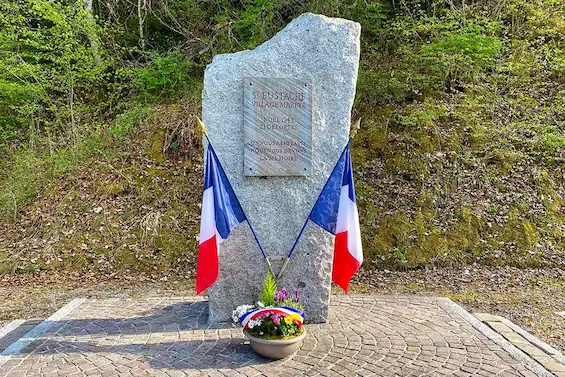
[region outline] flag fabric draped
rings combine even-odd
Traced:
[[[208,289],[216,281],[219,271],[219,244],[227,238],[234,227],[247,219],[244,212],[210,143],[208,143],[206,158],[204,192],[202,206],[197,268],[196,287],[197,295]]]
[[[348,143],[319,197],[311,213],[310,218],[313,222],[329,232],[335,234],[334,253],[332,271],[332,281],[341,287],[347,293],[350,280],[362,263],[363,257],[358,213],[356,204],[350,148]]]

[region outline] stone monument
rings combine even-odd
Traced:
[[[241,203],[267,254],[275,259],[272,270],[277,274],[301,228],[348,140],[351,108],[354,100],[360,49],[360,25],[355,22],[312,14],[303,14],[289,24],[270,40],[253,50],[215,56],[205,71],[202,110],[209,137]],[[235,228],[229,238],[220,245],[218,281],[209,289],[210,322],[228,321],[235,306],[258,301],[267,266],[248,225],[245,221]],[[279,287],[301,287],[307,320],[312,323],[324,322],[327,318],[330,293],[334,237],[310,221],[279,283]]]

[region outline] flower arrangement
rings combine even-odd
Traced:
[[[263,311],[255,318],[250,320],[247,324],[247,332],[253,336],[264,339],[287,339],[301,334],[303,329],[302,318],[299,314],[294,313],[294,314],[283,313],[276,311]]]
[[[277,289],[275,281],[272,275],[268,272],[264,285],[261,300],[254,305],[240,305],[233,312],[232,318],[234,322],[241,324],[246,332],[252,336],[258,338],[272,340],[281,340],[293,338],[299,336],[304,332],[303,325],[304,315],[302,306],[300,302],[301,296],[298,288],[291,293],[287,288]]]

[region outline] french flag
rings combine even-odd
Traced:
[[[335,234],[334,253],[332,271],[332,281],[338,285],[347,293],[350,280],[359,268],[363,261],[360,226],[355,194],[349,143],[343,152],[319,197],[310,215],[311,220],[329,232]]]
[[[208,143],[206,157],[204,190],[202,206],[201,221],[196,279],[196,293],[200,294],[214,284],[218,276],[219,270],[219,244],[228,237],[232,229],[240,223],[246,220],[244,212],[220,164],[217,156],[210,143]]]

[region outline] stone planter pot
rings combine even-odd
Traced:
[[[306,335],[306,331],[304,328],[302,334],[294,338],[282,340],[270,340],[258,338],[250,335],[247,331],[243,330],[244,335],[249,339],[252,349],[261,356],[272,359],[281,359],[289,356],[298,351]]]

